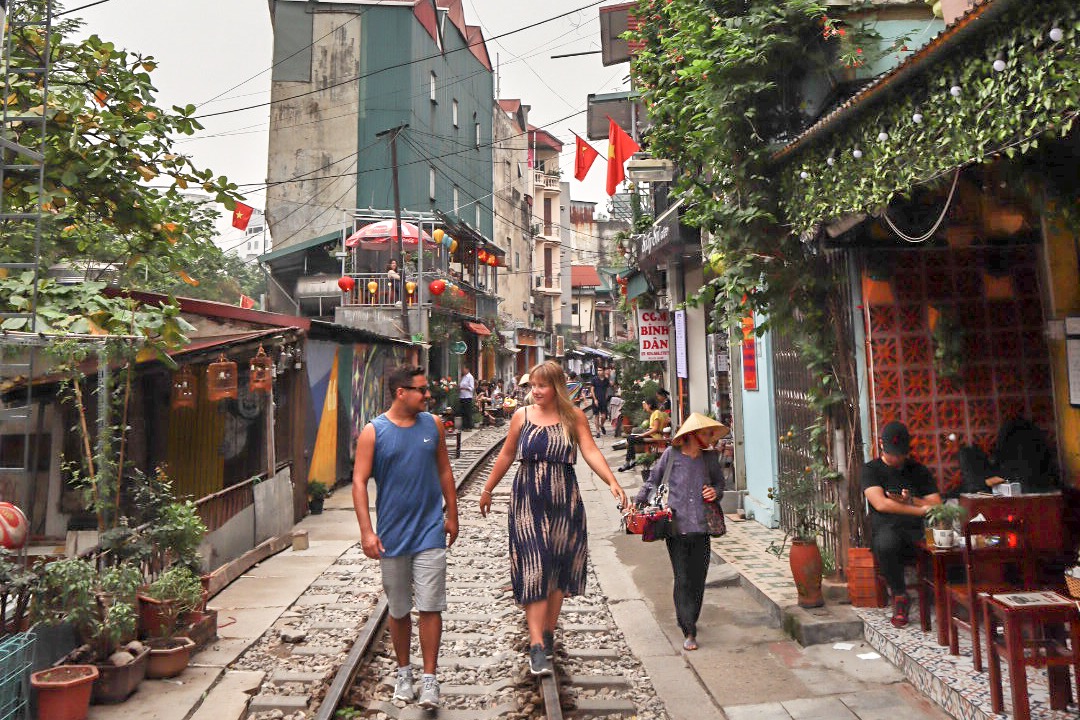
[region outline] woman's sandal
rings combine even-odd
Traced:
[[[689,636],[685,638],[683,645],[683,649],[687,651],[693,651],[698,649],[698,645],[694,636]]]

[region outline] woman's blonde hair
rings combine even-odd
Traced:
[[[556,362],[549,360],[534,366],[529,372],[529,383],[539,380],[553,387],[556,393],[556,406],[564,433],[568,440],[574,444],[578,444],[578,434],[576,409],[570,399],[567,387],[566,375],[562,367]]]

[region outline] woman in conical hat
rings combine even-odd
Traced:
[[[672,444],[654,465],[647,481],[642,486],[635,499],[636,506],[647,505],[661,483],[667,483],[667,506],[673,511],[672,532],[666,543],[674,579],[673,596],[678,624],[685,637],[683,648],[688,651],[697,650],[697,624],[703,601],[706,577],[711,554],[705,503],[720,502],[724,489],[724,479],[718,454],[710,450],[716,442],[731,431],[725,425],[696,411],[690,415],[672,438]]]

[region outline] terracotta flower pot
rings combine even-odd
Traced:
[[[123,702],[134,692],[145,677],[149,656],[149,649],[147,648],[137,656],[133,662],[122,666],[115,666],[107,664],[100,664],[96,665],[99,675],[93,686],[92,702],[96,704],[113,704]]]
[[[176,637],[167,639],[153,639],[146,642],[150,647],[150,657],[147,667],[146,675],[150,678],[171,678],[181,673],[189,665],[192,649],[195,644],[192,640],[186,637]]]
[[[167,612],[163,612],[163,606],[173,601],[162,601],[139,593],[138,597],[139,607],[139,636],[145,638],[162,637],[164,633]],[[170,627],[169,632],[174,631]]]
[[[93,684],[100,674],[94,665],[63,665],[35,672],[31,676],[31,684],[37,691],[38,719],[43,720],[84,720],[87,716]]]
[[[825,604],[822,592],[823,562],[816,540],[793,540],[790,547],[789,562],[798,593],[798,606],[806,608],[820,607]]]

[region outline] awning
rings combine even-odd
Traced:
[[[627,299],[632,300],[648,292],[650,288],[647,280],[644,274],[638,273],[629,278],[627,284]]]
[[[257,257],[258,262],[263,263],[268,263],[289,255],[333,242],[340,247],[341,239],[341,232],[327,234],[296,243],[285,246]]]
[[[586,346],[578,346],[577,350],[579,350],[587,354],[606,359],[610,359],[614,357],[614,354],[600,349]]]
[[[479,336],[486,336],[491,335],[491,331],[487,326],[482,323],[477,322],[465,321],[463,324],[467,330]]]

